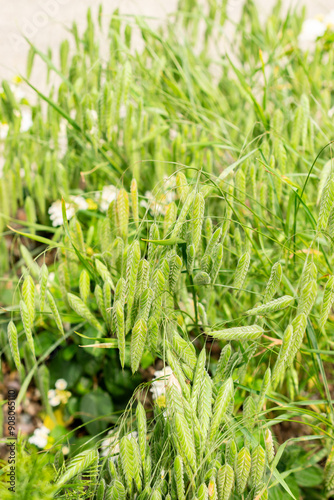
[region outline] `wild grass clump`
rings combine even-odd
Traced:
[[[32,388],[38,388],[44,410],[39,415],[42,432],[19,446],[24,462],[36,459],[36,447],[47,450],[36,462],[50,464],[39,480],[50,485],[49,498],[132,499],[204,499],[329,498],[333,489],[333,424],[331,350],[333,343],[333,169],[331,157],[333,95],[331,89],[334,49],[330,25],[307,52],[301,45],[305,29],[304,16],[293,11],[282,21],[279,2],[265,23],[260,23],[253,1],[247,1],[232,39],[220,49],[228,21],[225,7],[209,1],[204,7],[194,2],[180,2],[177,14],[161,28],[154,30],[142,19],[124,19],[116,10],[107,29],[110,48],[106,61],[101,59],[93,19],[89,11],[83,37],[73,25],[74,52],[65,41],[60,48],[60,70],[32,44],[29,56],[28,80],[37,56],[62,80],[47,96],[37,90],[38,102],[30,107],[32,119],[29,131],[22,130],[23,110],[7,82],[1,95],[1,120],[9,124],[4,144],[5,159],[1,180],[1,221],[6,243],[1,252],[1,264],[8,287],[1,297],[3,305],[1,343],[5,366],[12,370],[20,384],[16,405],[23,404]],[[144,41],[143,51],[136,51],[131,40],[135,26]],[[30,478],[28,468],[19,465],[24,483]],[[97,31],[105,32],[101,9]]]

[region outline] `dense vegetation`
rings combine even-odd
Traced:
[[[0,498],[151,499],[329,499],[334,489],[332,370],[334,279],[334,172],[331,147],[333,131],[333,22],[316,20],[318,32],[309,34],[304,12],[290,12],[282,19],[279,1],[264,24],[251,0],[245,2],[240,22],[233,28],[227,17],[226,2],[181,0],[177,12],[162,27],[153,29],[143,18],[123,18],[117,10],[106,27],[102,9],[95,24],[89,10],[83,36],[73,24],[73,47],[67,39],[61,44],[59,68],[51,51],[47,55],[31,44],[26,77],[3,83],[0,98],[0,208],[1,332],[2,392],[18,386],[16,405],[27,421],[31,404],[42,403],[31,418],[33,430],[17,439],[16,494],[8,492],[6,460],[1,471]],[[46,95],[34,88],[38,98],[32,104],[18,91],[28,83],[38,57],[60,83]],[[100,54],[108,39],[108,58]]]

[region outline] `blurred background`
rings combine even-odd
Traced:
[[[66,31],[75,19],[79,29],[85,27],[87,8],[91,7],[94,17],[97,15],[99,4],[103,4],[103,14],[108,20],[110,15],[118,7],[121,14],[140,15],[146,16],[151,24],[162,22],[164,18],[174,11],[178,0],[53,0],[0,0],[0,81],[4,78],[9,79],[20,73],[25,73],[28,45],[24,38],[26,37],[41,50],[45,52],[49,46],[57,53],[59,44],[66,36]],[[301,8],[305,5],[308,17],[314,17],[324,15],[334,8],[334,0],[282,0],[283,9],[287,11],[289,7],[296,8]],[[237,22],[244,0],[229,0],[228,11],[232,20]],[[255,0],[256,4],[260,6],[262,15],[266,17],[277,0]],[[32,81],[40,85],[41,81],[37,64],[32,77]]]

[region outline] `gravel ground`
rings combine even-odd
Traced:
[[[70,27],[74,19],[80,28],[84,28],[86,21],[86,12],[88,7],[92,8],[95,18],[99,4],[103,3],[103,11],[106,19],[118,6],[122,14],[138,14],[148,16],[151,23],[161,22],[170,13],[174,11],[178,0],[56,0],[0,0],[0,81],[4,78],[11,79],[14,75],[25,72],[28,44],[24,39],[24,35],[44,52],[50,45],[57,54],[59,44],[66,36],[66,27]],[[287,9],[289,5],[298,6],[306,5],[310,16],[314,16],[320,13],[325,13],[334,8],[334,0],[283,0],[284,9]],[[229,8],[232,17],[237,21],[243,0],[230,0]],[[44,82],[43,67],[36,65],[32,77],[33,82],[38,84],[40,89]],[[276,0],[257,0],[257,4],[261,7],[261,13],[264,17],[268,13]]]

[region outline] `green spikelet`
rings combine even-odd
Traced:
[[[106,265],[96,258],[95,261],[96,270],[101,277],[103,281],[109,283],[109,284],[114,291],[114,286],[112,278],[110,273]]]
[[[35,315],[35,285],[33,280],[29,274],[24,280],[22,288],[22,294],[25,305],[26,304],[29,314],[31,327],[33,326]]]
[[[215,331],[211,331],[210,334],[213,337],[218,339],[227,341],[234,340],[244,341],[249,340],[255,340],[265,332],[262,327],[258,325],[252,325],[250,326],[241,327],[237,327],[221,330]]]
[[[174,461],[174,469],[176,484],[177,494],[177,498],[180,500],[185,500],[185,490],[184,486],[183,467],[183,462],[181,456],[177,455]]]
[[[27,219],[28,222],[31,223],[30,230],[32,234],[35,234],[35,230],[33,225],[37,222],[37,217],[36,213],[35,204],[33,200],[29,195],[25,200],[24,206]]]
[[[125,333],[124,316],[124,312],[122,303],[118,300],[114,305],[115,316],[116,320],[116,328],[118,343],[119,355],[122,368],[124,368],[125,356]]]
[[[143,319],[147,323],[152,303],[154,294],[153,290],[151,288],[147,288],[147,289],[143,291],[141,295],[139,300],[139,304],[138,319]]]
[[[307,258],[304,264],[301,277],[300,279],[299,288],[301,290],[313,279],[317,280],[317,269],[312,259]]]
[[[304,94],[302,94],[301,98],[301,102],[300,102],[303,113],[302,113],[301,134],[301,140],[303,149],[305,150],[307,141],[308,126],[309,120],[310,110],[310,106],[308,97]]]
[[[261,388],[257,404],[257,411],[259,414],[262,410],[265,399],[271,383],[271,372],[270,368],[267,368],[261,387]]]
[[[223,246],[220,242],[216,247],[213,258],[213,264],[212,268],[210,272],[211,282],[213,285],[216,281],[222,264],[223,258]]]
[[[132,440],[125,436],[120,440],[119,446],[120,448],[120,457],[122,466],[122,470],[124,474],[128,490],[130,495],[132,495],[133,487],[133,482],[135,474],[135,465],[136,459],[135,454],[135,450],[132,443]]]
[[[125,287],[126,283],[124,278],[120,278],[117,283],[116,285],[114,298],[114,302],[118,301],[118,300],[122,303],[124,303],[125,297],[124,293],[125,291]]]
[[[331,310],[334,300],[334,276],[330,276],[326,284],[321,308],[320,319],[320,325],[321,329],[324,329],[327,320]]]
[[[242,169],[240,168],[239,168],[235,176],[235,182],[236,196],[239,201],[244,204],[245,203],[246,195],[246,182],[245,175]]]
[[[205,250],[205,253],[203,257],[206,255],[213,255],[214,253],[215,248],[218,244],[222,234],[222,229],[220,228],[218,228],[213,234],[210,239]]]
[[[186,219],[186,217],[191,206],[193,202],[195,194],[193,190],[191,193],[189,193],[182,207],[181,211],[173,229],[170,238],[172,239],[176,238],[179,234]]]
[[[166,213],[164,219],[164,237],[166,237],[169,233],[176,220],[177,214],[177,208],[176,203],[172,202],[167,206]]]
[[[191,223],[191,242],[193,246],[197,249],[201,239],[203,221],[204,217],[204,213],[205,203],[203,195],[201,193],[197,193],[195,197],[193,208],[192,218]]]
[[[303,124],[303,109],[299,106],[296,110],[294,117],[292,129],[291,144],[294,149],[295,149],[299,146],[300,142]]]
[[[39,175],[37,175],[34,182],[34,195],[37,205],[38,208],[40,212],[44,217],[45,214],[45,189],[44,182],[43,178]]]
[[[243,406],[243,421],[246,428],[251,432],[254,426],[256,411],[254,400],[252,396],[250,396],[244,401]]]
[[[244,493],[247,483],[250,472],[251,466],[251,456],[248,448],[244,447],[239,451],[237,458],[236,467],[236,479],[237,492],[240,496]]]
[[[209,274],[207,272],[201,271],[197,273],[194,278],[194,285],[199,286],[206,286],[210,284],[211,283],[211,279]]]
[[[43,312],[44,310],[46,294],[48,277],[48,270],[47,265],[43,264],[40,269],[39,281],[40,287],[39,301],[40,307],[40,311]]]
[[[91,466],[98,461],[98,454],[96,450],[85,450],[73,458],[67,467],[65,472],[61,476],[58,480],[56,484],[57,488],[59,489],[74,477],[79,475]]]
[[[318,190],[317,205],[319,205],[323,192],[324,188],[331,173],[332,169],[332,160],[327,161],[321,171],[319,179]]]
[[[216,482],[214,477],[211,477],[210,481],[209,479],[208,492],[208,499],[211,500],[218,500],[218,495]]]
[[[202,483],[199,487],[197,491],[197,496],[198,500],[208,500],[208,489],[205,483]]]
[[[334,488],[334,446],[333,446],[329,454],[325,465],[324,474],[324,481],[325,487],[328,492],[333,490]]]
[[[234,277],[233,285],[232,285],[235,290],[236,291],[240,290],[243,286],[247,275],[250,263],[250,256],[249,252],[245,252],[240,258],[238,262]]]
[[[100,478],[99,484],[96,491],[96,500],[104,500],[105,497],[106,485],[104,478],[102,478],[101,480]]]
[[[174,422],[177,441],[178,443],[178,450],[182,457],[191,468],[194,472],[196,469],[196,457],[195,448],[192,436],[187,422],[185,418],[182,414],[176,413]]]
[[[290,306],[294,300],[294,298],[290,296],[287,295],[276,299],[259,306],[247,311],[246,314],[249,315],[264,315],[276,312],[280,310],[282,310]]]
[[[327,180],[321,195],[319,213],[317,227],[317,231],[319,232],[323,230],[326,230],[330,214],[334,201],[334,173],[332,169],[328,176]]]
[[[149,280],[150,266],[149,262],[145,259],[141,259],[139,263],[138,271],[136,288],[135,293],[135,300],[139,300],[145,289],[149,288],[148,287]]]
[[[119,233],[125,243],[127,240],[129,220],[129,202],[128,195],[125,189],[121,189],[118,194],[117,198],[116,211]]]
[[[136,410],[136,417],[138,429],[138,441],[141,459],[142,463],[145,464],[146,450],[147,428],[146,415],[145,410],[141,403],[139,401]]]
[[[97,321],[84,302],[78,297],[68,292],[67,296],[70,307],[81,317],[85,319],[92,327],[96,329],[101,333],[103,333],[103,328],[101,324]]]
[[[305,331],[307,322],[307,318],[305,314],[301,313],[295,318],[291,324],[293,331],[287,356],[286,361],[286,365],[287,367],[291,365],[302,343],[303,338]]]
[[[20,302],[20,311],[21,317],[25,332],[28,343],[32,352],[35,358],[34,340],[33,342],[33,339],[31,325],[31,317],[29,313],[28,309],[24,301],[22,299]]]
[[[279,287],[281,280],[282,275],[282,271],[281,264],[278,262],[272,266],[270,277],[268,282],[264,293],[263,302],[266,303],[270,301],[275,294]]]
[[[234,486],[234,469],[228,464],[226,464],[220,468],[217,473],[217,477],[218,495],[219,500],[229,500],[231,495],[232,490]]]
[[[236,460],[238,452],[237,446],[234,440],[235,439],[230,439],[227,444],[226,446],[225,459],[226,463],[230,465],[234,471],[236,465]]]
[[[313,279],[307,283],[301,291],[297,311],[297,315],[304,313],[306,317],[309,315],[315,301],[317,294],[317,289],[318,289],[316,280]]]
[[[204,255],[201,260],[201,271],[205,272],[207,274],[211,273],[211,272],[213,265],[213,261],[212,256],[208,254],[204,254]]]
[[[138,190],[137,183],[136,179],[132,179],[130,191],[131,191],[132,212],[133,217],[136,227],[138,227],[139,221],[138,201]]]
[[[212,418],[211,422],[209,438],[211,443],[215,440],[220,426],[222,422],[227,409],[233,397],[234,386],[232,378],[229,378],[220,388],[217,395],[214,405]]]
[[[252,451],[251,458],[251,470],[250,477],[251,487],[255,487],[262,481],[264,473],[265,467],[265,452],[261,445],[259,445]]]
[[[106,322],[109,329],[110,329],[111,325],[111,305],[112,295],[111,288],[109,283],[105,282],[103,286],[103,296],[104,308],[106,316]]]
[[[175,291],[175,288],[180,276],[182,267],[182,260],[178,255],[174,254],[170,260],[170,265],[169,263],[170,268],[168,280],[169,282],[169,288],[172,293]]]
[[[87,302],[90,292],[90,278],[88,273],[85,269],[80,273],[79,284],[79,289],[81,298],[84,303],[88,303]]]
[[[192,244],[187,247],[187,269],[189,274],[192,274],[195,260],[196,253],[195,246]]]
[[[260,483],[259,483],[255,490],[255,498],[257,498],[259,500],[268,500],[269,496],[269,492],[266,484],[262,482]]]
[[[169,349],[167,351],[167,361],[169,365],[174,373],[181,387],[183,394],[186,395],[186,399],[190,398],[190,388],[188,384],[187,385],[186,380],[179,362],[173,352]]]
[[[328,222],[328,226],[327,229],[331,244],[330,245],[331,252],[333,253],[334,247],[334,206],[331,210]]]
[[[215,383],[219,382],[225,378],[225,371],[229,361],[231,354],[231,345],[227,344],[222,350],[218,361],[216,371],[214,377],[214,381]]]
[[[147,258],[148,262],[152,263],[157,253],[157,248],[159,247],[153,243],[149,243],[148,247],[148,251]],[[160,238],[159,229],[157,225],[153,223],[150,229],[149,236],[150,241],[151,240],[159,240]]]
[[[200,393],[205,373],[206,352],[205,348],[203,348],[197,360],[194,374],[192,387],[191,398],[192,405],[196,410],[197,406],[198,398]]]
[[[158,324],[156,320],[153,316],[151,316],[148,321],[148,342],[151,353],[155,355],[157,350],[158,342],[159,329]]]
[[[174,330],[172,337],[172,345],[174,350],[180,359],[182,359],[190,368],[194,369],[196,365],[197,360],[195,348],[193,347],[192,343],[188,341],[183,338]]]
[[[265,431],[265,447],[267,459],[269,464],[272,464],[273,460],[274,460],[275,454],[273,439],[271,431],[267,428]]]
[[[30,79],[32,70],[33,69],[33,65],[36,52],[34,47],[31,46],[28,52],[27,61],[26,76],[28,80]]]
[[[288,325],[284,333],[282,344],[275,364],[273,371],[272,379],[273,389],[276,387],[284,371],[289,350],[291,339],[293,335],[293,329],[292,325]]]
[[[204,221],[204,236],[206,241],[209,242],[212,236],[213,231],[213,227],[212,220],[210,217],[206,217]]]
[[[162,496],[159,490],[156,490],[152,493],[151,500],[162,500]]]
[[[36,262],[33,259],[29,251],[25,246],[21,245],[20,246],[20,253],[23,257],[24,261],[33,277],[37,279],[38,279],[40,270],[40,268]]]
[[[55,301],[52,295],[48,290],[47,293],[47,297],[48,303],[52,313],[53,318],[59,331],[60,331],[62,335],[64,335],[64,331],[63,326],[59,312]]]
[[[127,312],[128,316],[126,328],[126,332],[130,331],[131,325],[131,313],[135,297],[135,290],[137,278],[138,268],[140,260],[140,247],[139,243],[136,239],[131,245],[128,252],[126,271],[126,288],[127,308],[128,306]]]
[[[132,331],[130,353],[131,351],[131,368],[133,373],[138,369],[143,353],[145,345],[147,334],[147,325],[144,319],[139,319],[134,326]]]
[[[107,312],[105,309],[104,305],[103,294],[101,287],[98,285],[96,285],[94,292],[96,302],[99,310],[102,316],[105,323],[107,324],[108,321]]]
[[[153,282],[154,300],[152,307],[155,316],[156,316],[158,322],[162,312],[161,307],[164,289],[165,287],[165,278],[163,273],[159,268],[154,274],[153,278]]]
[[[212,414],[212,380],[206,372],[201,387],[201,396],[198,401],[198,409],[197,407],[198,418],[201,423],[201,433],[204,439],[206,439],[209,430]]]
[[[127,60],[124,65],[123,70],[123,79],[122,83],[123,93],[123,104],[125,105],[127,104],[130,87],[132,76],[132,71],[130,61]]]
[[[18,340],[18,336],[16,327],[12,320],[10,321],[7,328],[8,338],[9,343],[12,356],[16,367],[18,371],[19,373],[21,368],[21,363],[19,349]]]
[[[181,203],[185,203],[186,200],[189,193],[189,186],[187,180],[185,176],[182,172],[178,172],[176,176],[176,179],[177,193]]]

